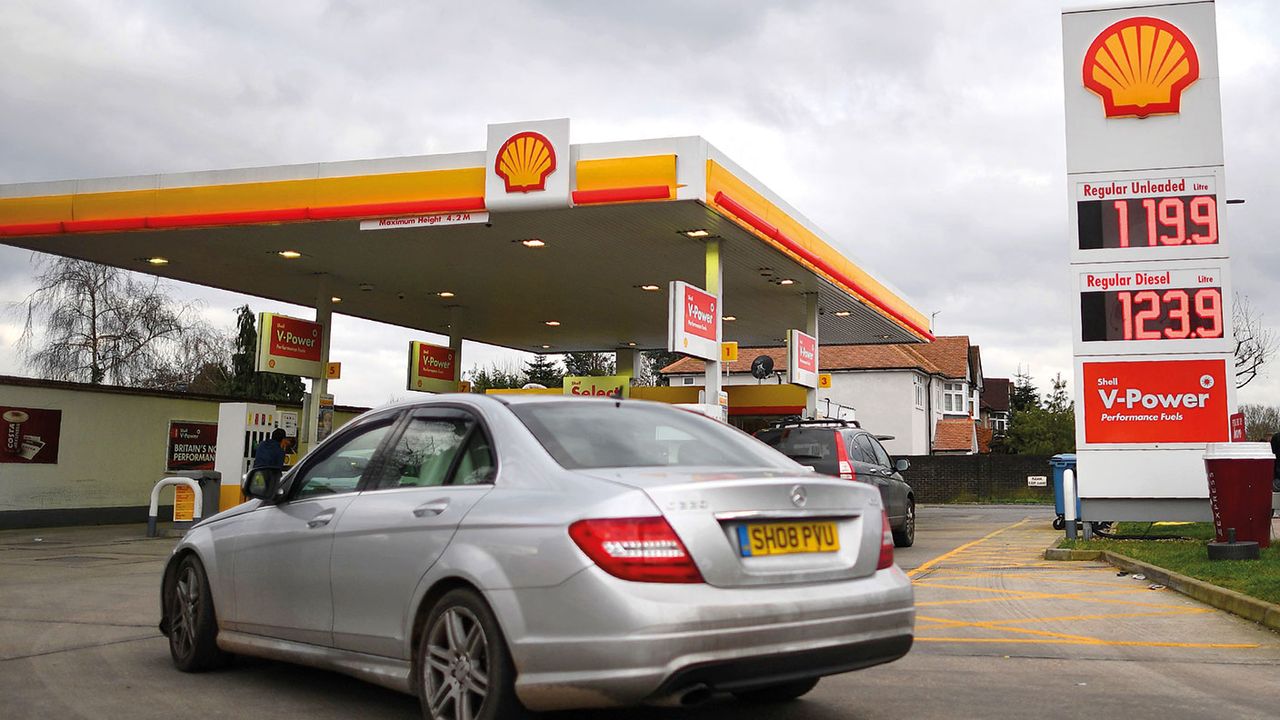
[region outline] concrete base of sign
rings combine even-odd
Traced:
[[[1081,518],[1090,521],[1118,521],[1149,522],[1172,521],[1211,522],[1213,518],[1208,498],[1081,498]]]

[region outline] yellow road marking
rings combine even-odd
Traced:
[[[1219,649],[1256,649],[1262,646],[1258,644],[1183,643],[1175,642],[1086,640],[1023,638],[967,638],[945,637],[922,637],[916,636],[914,642],[986,643],[1047,644],[1148,647]]]
[[[1023,520],[992,532],[983,537],[960,546],[923,564],[907,573],[908,577],[913,578],[939,563],[944,561],[1005,532],[1026,524],[1032,518],[1024,518]]]

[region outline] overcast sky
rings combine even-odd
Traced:
[[[0,7],[0,183],[342,160],[484,149],[486,123],[569,116],[574,143],[687,135],[704,136],[825,230],[835,243],[897,286],[926,314],[936,311],[939,334],[966,334],[981,346],[987,376],[1010,376],[1020,364],[1045,387],[1056,372],[1070,378],[1071,340],[1067,256],[1060,1],[852,1],[507,2],[179,2],[10,0]],[[1223,0],[1218,5],[1228,195],[1249,200],[1229,211],[1235,288],[1280,326],[1280,249],[1266,227],[1280,226],[1280,155],[1274,130],[1280,111],[1280,2]],[[407,340],[431,336],[339,316],[331,355],[344,363],[344,379],[331,384],[339,403],[375,405],[402,395]],[[308,315],[310,311],[187,285],[174,285],[175,295],[202,299],[213,322],[229,326],[235,305]],[[18,302],[32,289],[30,253],[0,246],[0,304]],[[1240,394],[1240,401],[1280,404],[1279,362]],[[0,373],[26,374],[13,348],[19,327],[9,316],[0,321]],[[515,353],[467,346],[464,364],[487,364]]]

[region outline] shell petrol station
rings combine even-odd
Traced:
[[[437,155],[0,186],[0,243],[316,309],[313,319],[262,314],[259,331],[258,369],[311,378],[310,398],[325,397],[332,313],[339,307],[344,314],[450,337],[448,347],[414,342],[405,366],[408,391],[457,392],[463,339],[535,353],[615,351],[618,376],[635,376],[643,349],[669,349],[707,360],[705,390],[697,387],[625,387],[630,397],[694,405],[713,416],[815,414],[819,342],[830,344],[931,342],[928,319],[885,281],[841,253],[812,223],[700,136],[571,145],[568,119],[489,125],[487,150]],[[218,449],[222,508],[238,502],[246,433],[272,408],[240,405],[220,414]],[[721,388],[720,361],[741,347],[777,345],[786,341],[791,351],[786,383]],[[317,441],[320,401],[304,406],[300,438],[304,450]]]

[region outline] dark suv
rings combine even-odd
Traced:
[[[867,482],[878,487],[893,530],[894,542],[899,548],[913,545],[916,522],[914,492],[899,473],[908,469],[909,461],[903,457],[893,461],[875,436],[849,421],[805,421],[797,420],[779,423],[755,433],[756,437],[792,459],[821,473],[846,479]]]

